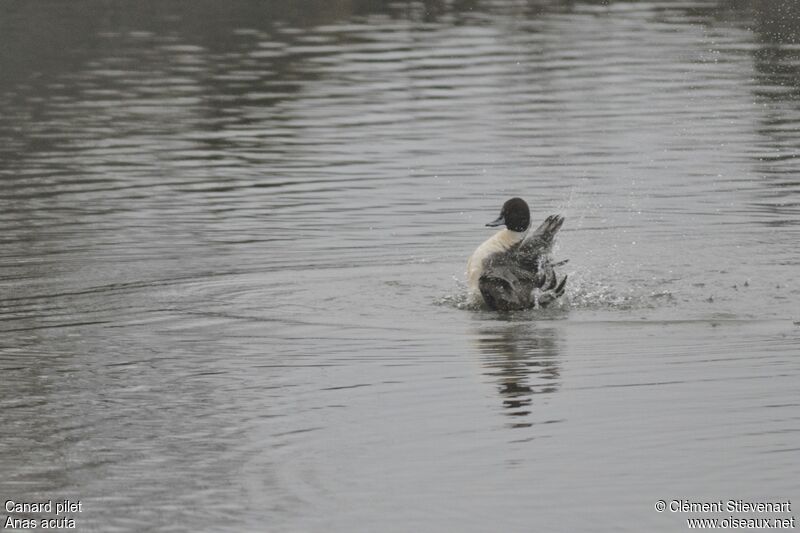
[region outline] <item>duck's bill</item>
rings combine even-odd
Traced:
[[[495,220],[491,222],[486,224],[487,227],[493,227],[500,226],[505,224],[505,221],[504,216],[500,215],[502,216],[499,217]]]

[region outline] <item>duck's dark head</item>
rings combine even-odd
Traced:
[[[530,215],[529,208],[526,202],[520,198],[515,197],[505,202],[503,206],[499,218],[485,225],[491,227],[505,225],[510,231],[522,232],[528,229],[530,222]]]

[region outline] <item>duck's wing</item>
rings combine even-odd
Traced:
[[[489,308],[497,310],[505,310],[522,309],[529,305],[532,283],[531,276],[526,272],[508,265],[492,265],[487,268],[480,277],[478,285],[482,297]]]
[[[564,217],[557,215],[552,215],[547,217],[543,223],[535,230],[531,232],[522,240],[517,249],[517,253],[526,258],[533,258],[550,253],[557,232],[562,226],[564,222]]]
[[[555,268],[564,264],[567,260],[554,262],[551,256],[552,249],[557,233],[564,223],[564,218],[559,215],[551,215],[535,230],[529,233],[518,246],[516,253],[520,263],[524,265],[534,273],[533,286],[533,293],[530,304],[535,307],[545,307],[562,296],[565,292],[567,277],[565,276],[559,280]]]
[[[536,271],[531,271],[512,264],[492,265],[481,275],[478,286],[485,302],[491,309],[502,310],[510,310],[523,309],[531,307],[544,307],[564,294],[567,276],[559,280],[551,264]]]
[[[555,274],[554,274],[551,282],[540,288],[534,289],[533,301],[534,307],[546,307],[564,294],[566,287],[567,278],[566,274],[559,283]]]

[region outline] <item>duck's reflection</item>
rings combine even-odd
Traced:
[[[528,418],[531,414],[535,397],[539,396],[543,398],[559,389],[560,381],[560,371],[558,341],[556,329],[525,323],[506,323],[479,328],[476,337],[486,375],[496,380],[498,391],[502,399],[505,414],[514,418],[513,427],[527,427],[534,423]]]

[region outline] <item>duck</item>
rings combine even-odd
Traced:
[[[506,311],[546,307],[560,298],[565,292],[567,276],[559,280],[555,269],[568,261],[554,262],[551,256],[555,236],[564,223],[564,216],[550,214],[535,230],[531,231],[531,219],[529,206],[522,198],[514,197],[505,202],[497,219],[486,224],[487,227],[506,226],[477,247],[467,262],[467,283],[472,301],[493,310]]]

